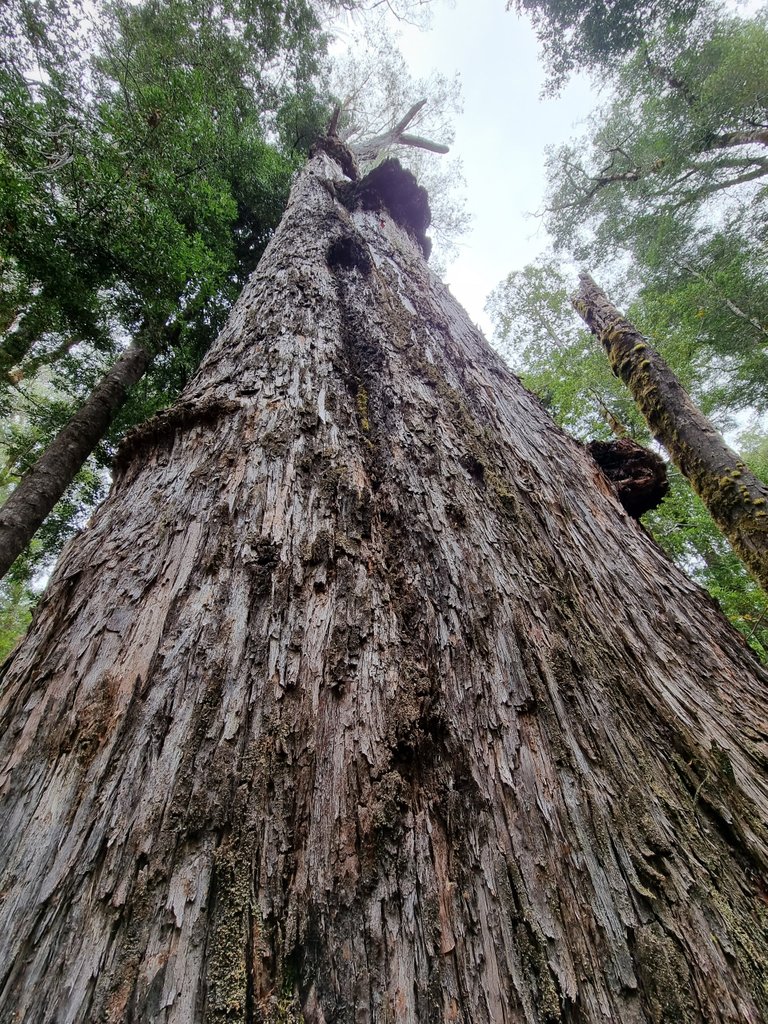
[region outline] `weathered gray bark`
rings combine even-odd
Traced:
[[[748,468],[738,454],[727,445],[718,431],[693,403],[675,375],[652,345],[616,308],[587,273],[580,274],[580,288],[572,299],[574,307],[605,348],[614,373],[626,384],[653,434],[703,501],[717,524],[763,588],[768,594],[768,488]]]
[[[149,353],[139,345],[130,345],[107,372],[82,406],[25,475],[0,510],[0,578],[5,574],[30,541],[103,437],[116,414],[126,401],[130,388],[143,376],[151,361]]]
[[[354,209],[354,188],[322,152],[296,184],[286,216],[224,330],[177,407],[129,439],[112,493],[90,527],[67,549],[29,635],[7,666],[0,715],[0,889],[0,1021],[189,1023],[202,1021],[411,1022],[753,1022],[766,1020],[766,674],[717,610],[626,515],[585,450],[563,435],[486,344],[386,209]]]

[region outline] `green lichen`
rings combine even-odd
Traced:
[[[370,430],[368,393],[365,387],[361,385],[357,389],[356,404],[358,422],[361,430],[367,434]]]
[[[269,1016],[269,1024],[306,1024],[300,1005],[297,990],[298,973],[289,960],[284,960],[282,967],[283,980],[279,997],[275,999],[272,1011]]]
[[[673,938],[666,934],[659,925],[653,924],[639,928],[637,932],[634,953],[635,968],[642,984],[642,994],[649,1013],[648,1019],[655,1024],[692,1024],[695,1018],[694,1009],[690,993],[690,980],[688,968],[684,958]]]
[[[206,1020],[216,1024],[246,1019],[248,997],[247,933],[253,908],[250,874],[250,856],[234,843],[222,845],[217,852],[215,869],[216,907],[211,946],[212,951],[208,972],[209,1005]]]
[[[677,416],[669,412],[659,392],[658,382],[644,372],[651,362],[647,359],[636,364],[631,338],[624,332],[607,328],[600,336],[607,350],[612,369],[629,387],[637,405],[655,436],[665,445],[673,460],[687,478],[747,566],[764,586],[768,584],[762,538],[756,544],[755,531],[762,533],[763,522],[758,522],[754,506],[756,491],[758,501],[766,502],[758,482],[753,479],[740,459],[722,475],[715,475],[700,452],[681,437]]]
[[[733,906],[721,890],[710,886],[704,891],[703,896],[706,900],[717,908],[724,923],[730,940],[731,955],[735,954],[741,967],[746,975],[748,987],[762,1014],[768,1019],[768,954],[766,950],[765,936],[768,932],[768,914],[756,903],[757,920],[753,929],[749,928],[750,919]],[[719,941],[717,936],[713,934],[713,939]]]
[[[272,1018],[272,1024],[304,1024],[305,1020],[296,1000],[292,995],[290,998],[282,998],[278,1000],[275,1008],[275,1012]]]
[[[711,743],[711,752],[719,774],[725,779],[730,782],[735,781],[734,770],[728,752],[723,748],[713,739]]]
[[[538,1011],[537,1019],[547,1024],[558,1024],[562,1020],[560,992],[555,978],[550,967],[547,942],[536,921],[534,913],[527,900],[525,884],[517,866],[501,859],[496,862],[494,875],[500,899],[508,920],[514,924],[515,944]]]

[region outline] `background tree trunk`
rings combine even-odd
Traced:
[[[715,521],[763,588],[768,594],[768,488],[748,468],[739,455],[730,448],[713,425],[694,404],[663,358],[609,300],[587,273],[580,274],[580,288],[572,300],[575,308],[605,348],[614,373],[626,384],[654,436],[666,449],[672,460],[704,503]]]
[[[131,344],[102,378],[84,403],[26,474],[0,509],[0,578],[5,574],[33,537],[105,434],[116,414],[126,401],[130,389],[145,373],[151,362],[150,353],[139,344]]]
[[[563,434],[485,343],[386,208],[355,209],[354,187],[322,152],[299,179],[280,230],[180,404],[128,438],[112,493],[92,524],[66,551],[28,636],[6,667],[0,721],[2,900],[0,927],[0,1020],[188,1022],[248,1021],[365,1022],[758,1022],[766,1019],[766,674],[711,602],[673,566],[619,504],[584,449]]]

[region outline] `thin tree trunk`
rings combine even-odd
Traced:
[[[612,304],[588,274],[580,274],[580,290],[573,296],[573,304],[592,332],[603,344],[615,374],[625,382],[656,439],[666,448],[672,460],[704,502],[713,518],[762,587],[768,592],[768,489],[747,467],[741,458],[725,442],[716,429],[694,404],[666,363],[645,338]]]
[[[79,339],[72,335],[68,335],[56,348],[48,352],[31,358],[27,361],[17,365],[15,369],[9,373],[9,377],[16,383],[35,376],[43,367],[48,366],[61,360],[77,344]]]
[[[13,380],[12,369],[20,363],[33,347],[35,341],[39,339],[40,329],[39,322],[42,318],[39,314],[33,301],[31,308],[25,312],[15,330],[11,331],[6,329],[2,332],[4,336],[0,342],[0,377],[4,385],[9,380]]]
[[[104,435],[115,415],[125,402],[130,388],[143,376],[151,361],[149,353],[138,344],[132,344],[118,359],[104,376],[83,405],[56,437],[19,483],[0,510],[0,578],[5,574],[30,541]]]
[[[31,630],[5,668],[0,718],[0,1021],[189,1024],[222,1022],[560,1024],[758,1024],[768,1018],[764,879],[768,868],[765,710],[768,676],[719,612],[623,511],[591,458],[558,428],[489,347],[427,266],[404,221],[320,152],[296,182],[287,213],[223,331],[178,405],[130,436],[109,499],[63,555]],[[400,212],[421,200],[402,174]]]

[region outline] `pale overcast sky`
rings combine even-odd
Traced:
[[[547,235],[540,220],[529,215],[541,209],[544,190],[544,147],[563,142],[578,133],[578,125],[599,102],[584,80],[572,83],[558,99],[539,99],[544,76],[539,64],[538,46],[528,22],[505,10],[505,0],[456,0],[453,7],[436,0],[430,31],[401,26],[400,47],[415,77],[436,70],[448,75],[460,72],[465,110],[456,125],[456,140],[451,152],[462,159],[467,183],[467,207],[474,217],[470,231],[460,242],[460,256],[449,266],[446,281],[474,320],[489,334],[491,328],[483,309],[488,294],[511,270],[520,269],[547,245]]]

